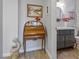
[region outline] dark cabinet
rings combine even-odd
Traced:
[[[58,35],[57,40],[58,38],[57,43],[57,48],[61,48],[64,47],[64,38],[65,37]],[[60,40],[61,39],[63,40]],[[60,43],[61,42],[63,43]]]
[[[74,46],[74,44],[76,41],[74,37],[74,29],[65,29],[67,30],[63,29],[65,30],[57,30],[57,49],[65,48]]]

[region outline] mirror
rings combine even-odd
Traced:
[[[66,24],[63,22],[67,21],[67,26],[71,27],[75,26],[76,20],[76,7],[75,0],[60,0],[58,1],[56,7],[57,5],[57,22],[61,21],[59,22],[63,24],[60,25],[64,26]],[[58,23],[58,25],[59,25],[59,24]]]

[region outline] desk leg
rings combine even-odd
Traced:
[[[46,46],[46,40],[44,38],[44,51],[46,54],[45,46],[46,48],[45,44]]]
[[[45,39],[42,39],[42,50],[46,51],[45,50],[45,44],[46,46],[45,42]]]
[[[44,44],[44,40],[42,39],[42,51],[44,47],[43,46],[44,46],[43,42]]]
[[[25,57],[26,51],[26,39],[23,39],[23,43],[24,55]]]

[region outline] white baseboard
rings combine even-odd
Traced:
[[[34,48],[28,49],[27,52],[31,51],[40,50],[42,48],[40,47],[36,47]],[[3,57],[7,57],[10,56],[10,52],[6,53],[3,53]],[[23,53],[25,51],[22,49],[21,48],[20,53]]]
[[[37,47],[29,49],[25,52],[35,51],[36,50],[40,50],[42,48],[40,47]],[[22,49],[21,48],[20,53],[23,53],[25,51]]]
[[[3,57],[7,57],[10,56],[10,52],[8,53],[3,53]]]
[[[52,59],[52,56],[48,50],[49,49],[46,49],[46,53],[47,53],[50,59]]]
[[[40,47],[37,48],[37,47],[33,48],[30,49],[26,51],[28,52],[31,51],[40,50],[42,48]],[[50,59],[52,59],[52,56],[48,50],[46,48],[46,53],[47,53]],[[7,57],[10,56],[10,53],[7,53],[3,54],[3,57]],[[21,48],[20,53],[23,53],[25,51],[22,49]]]

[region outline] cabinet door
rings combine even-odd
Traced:
[[[65,46],[65,47],[69,47],[74,46],[74,44],[75,40],[74,35],[66,35],[65,38],[65,44],[64,42]]]
[[[59,35],[58,33],[57,38],[57,49],[64,48],[64,36],[63,35]]]

